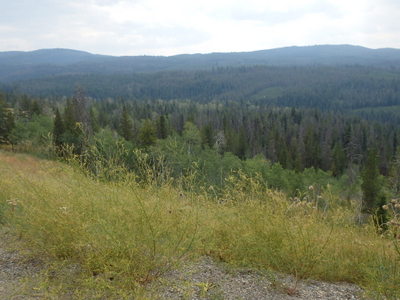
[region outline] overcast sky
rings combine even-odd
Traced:
[[[400,0],[202,0],[198,1],[182,0],[0,0],[0,51],[19,50],[33,50],[43,48],[69,48],[88,51],[93,53],[117,55],[169,55],[185,53],[230,52],[257,50],[296,45],[335,44],[353,44],[376,48],[389,47],[400,48]]]

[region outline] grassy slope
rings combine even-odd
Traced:
[[[183,194],[178,190],[168,185],[161,187],[148,186],[140,187],[128,179],[119,183],[103,183],[94,181],[72,167],[56,162],[41,160],[28,156],[0,152],[0,221],[12,227],[37,253],[49,258],[53,265],[78,264],[82,271],[73,280],[62,278],[58,281],[45,274],[43,288],[61,293],[68,291],[78,297],[123,297],[132,293],[140,293],[142,283],[148,282],[177,263],[199,256],[208,255],[231,264],[294,274],[300,278],[312,278],[330,281],[344,281],[353,282],[390,297],[400,297],[400,266],[391,242],[376,235],[372,226],[361,227],[353,225],[353,211],[334,206],[335,196],[329,193],[320,195],[332,207],[328,212],[322,212],[314,208],[312,192],[308,203],[293,204],[281,193],[263,189],[253,180],[247,177],[237,181],[219,202],[202,195]]]

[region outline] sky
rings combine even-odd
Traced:
[[[27,51],[45,48],[67,48],[87,51],[93,53],[113,55],[171,55],[187,53],[234,52],[267,49],[296,45],[298,46],[324,44],[349,44],[365,46],[371,48],[400,48],[400,0],[204,0],[198,1],[182,0],[0,0],[0,51]]]

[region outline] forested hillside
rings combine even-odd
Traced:
[[[246,267],[246,274],[256,274],[272,283],[268,294],[290,295],[301,292],[298,283],[303,279],[312,279],[355,283],[364,289],[353,288],[373,298],[397,299],[400,294],[398,259],[400,254],[398,241],[400,174],[399,127],[389,123],[372,122],[343,113],[313,109],[276,107],[236,102],[211,102],[150,100],[134,101],[108,99],[99,101],[86,97],[80,89],[71,98],[44,99],[14,94],[1,94],[0,104],[0,223],[27,242],[35,257],[45,256],[48,262],[34,278],[27,278],[17,291],[28,295],[37,294],[58,298],[64,295],[92,299],[93,295],[118,299],[159,299],[164,288],[178,295],[185,294],[188,286],[199,287],[191,273],[184,276],[185,284],[175,285],[167,281],[169,274],[182,266],[193,269],[193,260],[206,258],[224,265],[231,273]],[[222,283],[215,279],[202,283],[201,295],[214,295]],[[33,153],[48,160],[7,153],[3,150]],[[294,275],[290,285],[274,272]]]
[[[359,47],[345,46],[332,46],[292,47],[244,53],[222,53],[157,57],[146,56],[128,57],[118,57],[95,55],[85,52],[63,49],[52,49],[29,52],[8,52],[0,53],[0,86],[9,93],[22,94],[50,98],[71,97],[78,87],[83,89],[86,95],[98,100],[123,98],[128,101],[157,100],[188,100],[201,103],[207,103],[215,101],[222,103],[235,101],[263,106],[278,106],[348,112],[367,119],[399,125],[400,98],[399,94],[400,78],[400,57],[397,49],[381,49],[375,50]]]
[[[187,54],[171,56],[114,56],[96,55],[81,51],[65,49],[45,49],[28,52],[0,52],[0,82],[10,83],[26,79],[37,79],[57,75],[82,75],[91,74],[112,75],[120,73],[143,73],[165,71],[188,70],[209,70],[213,68],[262,65],[273,66],[309,66],[322,65],[327,66],[342,65],[359,65],[390,68],[398,68],[400,61],[400,51],[396,49],[370,49],[358,46],[344,45],[319,45],[321,46],[290,47],[248,52],[217,53],[203,54]]]
[[[364,67],[307,67],[301,68],[287,67],[243,67],[241,68],[226,68],[210,71],[172,72],[149,74],[140,74],[105,76],[98,75],[53,77],[41,80],[26,81],[17,85],[16,91],[49,98],[55,101],[64,95],[72,95],[77,87],[83,87],[86,94],[96,99],[125,99],[128,104],[135,106],[137,102],[157,100],[180,101],[190,101],[200,103],[225,103],[230,107],[236,102],[245,108],[250,104],[259,107],[282,107],[307,108],[335,112],[335,115],[348,114],[357,115],[369,120],[382,122],[396,126],[400,124],[400,72]]]
[[[90,299],[93,294],[120,297],[142,294],[147,284],[156,281],[177,263],[190,257],[208,257],[227,264],[288,273],[295,276],[296,286],[287,290],[296,292],[298,279],[307,278],[358,283],[373,297],[399,298],[400,290],[398,228],[400,224],[400,72],[396,49],[375,50],[349,46],[290,48],[250,53],[195,55],[168,57],[110,57],[69,50],[44,50],[31,53],[0,53],[0,221],[52,259],[53,265],[39,278],[53,287],[59,284],[59,290],[40,288],[50,294],[73,293]],[[75,281],[54,280],[52,268],[62,275],[66,264],[79,265]],[[48,160],[9,154],[5,151],[28,153]]]
[[[378,165],[381,175],[396,176],[396,160],[400,137],[400,129],[395,122],[368,121],[358,116],[325,110],[279,107],[248,102],[218,102],[200,103],[190,100],[158,101],[150,100],[134,101],[110,99],[99,101],[85,97],[82,91],[78,91],[72,98],[48,100],[8,94],[2,95],[2,142],[17,148],[21,145],[32,145],[29,147],[50,147],[53,141],[58,149],[72,146],[73,152],[91,160],[88,151],[93,144],[106,161],[120,150],[118,144],[125,149],[141,149],[146,152],[154,165],[167,167],[177,177],[189,171],[194,163],[198,165],[199,179],[204,185],[222,185],[230,170],[248,169],[250,173],[260,172],[270,184],[293,193],[299,186],[295,177],[302,178],[298,173],[313,168],[339,177],[343,175],[350,176],[350,181],[356,183],[360,168],[365,164],[368,151],[374,149],[379,156]],[[134,158],[123,154],[117,161],[133,171],[137,166]],[[275,172],[287,172],[282,177],[291,178],[289,183],[282,179],[275,181],[271,179],[271,167],[275,168]],[[251,165],[256,166],[258,160],[262,163],[254,169]]]

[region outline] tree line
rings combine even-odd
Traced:
[[[399,90],[400,82],[400,71],[396,69],[387,69],[363,66],[305,66],[299,67],[243,66],[241,67],[216,67],[211,70],[173,71],[160,72],[104,75],[98,74],[52,76],[42,79],[26,80],[9,87],[14,90],[32,95],[61,97],[67,95],[72,95],[77,85],[84,87],[88,95],[96,99],[119,98],[138,100],[183,100],[190,99],[197,102],[205,103],[215,101],[252,101],[261,105],[268,104],[278,106],[313,108],[324,110],[349,110],[369,107],[400,106]]]
[[[165,175],[165,169],[171,178],[182,178],[196,172],[195,180],[198,187],[223,187],[232,172],[244,172],[252,176],[260,176],[268,186],[284,190],[293,195],[316,183],[322,186],[340,183],[342,189],[350,192],[352,186],[363,183],[364,211],[370,213],[386,203],[385,186],[390,186],[394,195],[400,191],[398,164],[400,157],[399,145],[400,129],[392,123],[372,122],[350,114],[335,112],[255,104],[251,102],[200,103],[188,100],[184,101],[129,101],[121,99],[110,99],[99,101],[85,96],[82,90],[78,90],[73,97],[54,101],[11,94],[0,94],[0,143],[15,146],[29,144],[37,149],[44,145],[50,146],[60,156],[73,153],[78,156],[92,173],[99,175],[100,170],[107,170],[107,174],[102,174],[108,179],[113,178],[119,165],[140,175],[141,169],[140,165],[144,156],[147,165],[151,165],[154,171]],[[384,224],[384,213],[381,209],[377,223]],[[389,179],[384,181],[382,175]]]
[[[157,140],[166,138],[171,135],[183,135],[185,124],[191,123],[198,132],[199,143],[203,149],[207,148],[214,149],[221,154],[229,151],[241,159],[245,159],[260,155],[272,162],[280,163],[284,168],[300,171],[312,167],[332,172],[335,176],[341,175],[346,169],[363,164],[370,148],[376,149],[379,156],[379,167],[381,174],[389,175],[391,162],[396,153],[400,137],[399,128],[393,124],[367,121],[359,117],[336,112],[322,111],[314,109],[300,109],[239,102],[220,102],[200,103],[188,100],[184,101],[128,101],[121,99],[111,99],[96,101],[85,96],[82,91],[78,91],[72,98],[52,102],[26,97],[8,96],[9,107],[5,103],[5,95],[1,101],[1,134],[3,142],[15,143],[24,138],[12,131],[15,118],[18,124],[25,122],[30,118],[43,116],[54,120],[53,138],[57,147],[66,144],[73,145],[77,153],[81,153],[85,145],[85,139],[97,132],[102,128],[108,128],[123,138],[139,147],[147,147],[155,144]]]

